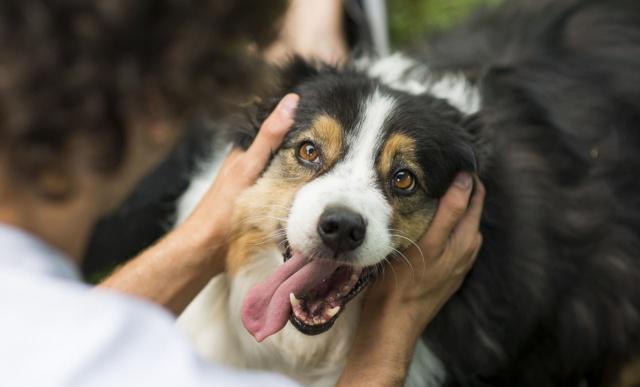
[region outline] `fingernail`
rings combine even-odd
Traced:
[[[299,96],[295,94],[290,94],[285,96],[281,102],[280,106],[283,113],[287,118],[292,119],[294,118],[296,108],[299,100]]]
[[[458,173],[454,180],[453,184],[458,188],[464,190],[468,190],[471,188],[472,182],[472,178],[470,174],[465,172],[460,172],[462,173]]]

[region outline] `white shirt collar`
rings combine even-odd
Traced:
[[[72,262],[71,258],[67,256],[62,252],[34,236],[22,230],[10,225],[0,223],[0,269],[14,270],[48,276],[58,277],[64,279],[76,281],[80,281],[81,277],[78,270]]]

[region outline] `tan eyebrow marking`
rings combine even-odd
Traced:
[[[403,155],[405,160],[415,164],[414,159],[415,161],[416,145],[415,140],[402,133],[392,133],[386,141],[380,154],[377,167],[380,174],[380,176],[387,176],[391,173],[391,169],[393,166],[395,157],[399,154]]]
[[[436,208],[437,201],[428,201],[422,192],[415,197],[404,200],[391,199],[391,204],[394,209],[390,225],[391,229],[392,239],[396,248],[401,250],[409,246],[412,241],[416,241],[430,223]],[[418,180],[422,179],[424,175],[418,164],[416,157],[417,146],[415,140],[405,134],[399,133],[392,133],[384,144],[377,163],[378,173],[384,178],[390,178],[396,160],[399,156],[403,161],[417,176]]]
[[[339,158],[342,151],[343,145],[344,130],[341,124],[333,118],[324,114],[317,117],[312,123],[312,135],[317,142],[323,155],[325,168],[332,166]]]

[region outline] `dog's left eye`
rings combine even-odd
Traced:
[[[394,175],[392,181],[393,188],[397,190],[405,193],[413,190],[415,186],[416,182],[415,176],[408,170],[404,169],[403,170],[397,171]]]
[[[302,160],[309,162],[314,162],[312,163],[318,162],[319,158],[319,154],[317,149],[315,145],[309,141],[304,141],[300,146],[298,150],[298,157]]]

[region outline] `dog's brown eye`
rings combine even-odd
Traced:
[[[302,143],[298,151],[298,155],[300,159],[310,162],[316,162],[319,157],[317,149],[313,143],[307,141],[307,142]]]
[[[415,186],[415,178],[413,174],[407,170],[401,170],[396,172],[393,178],[393,185],[395,189],[403,191],[408,191],[412,190]]]

